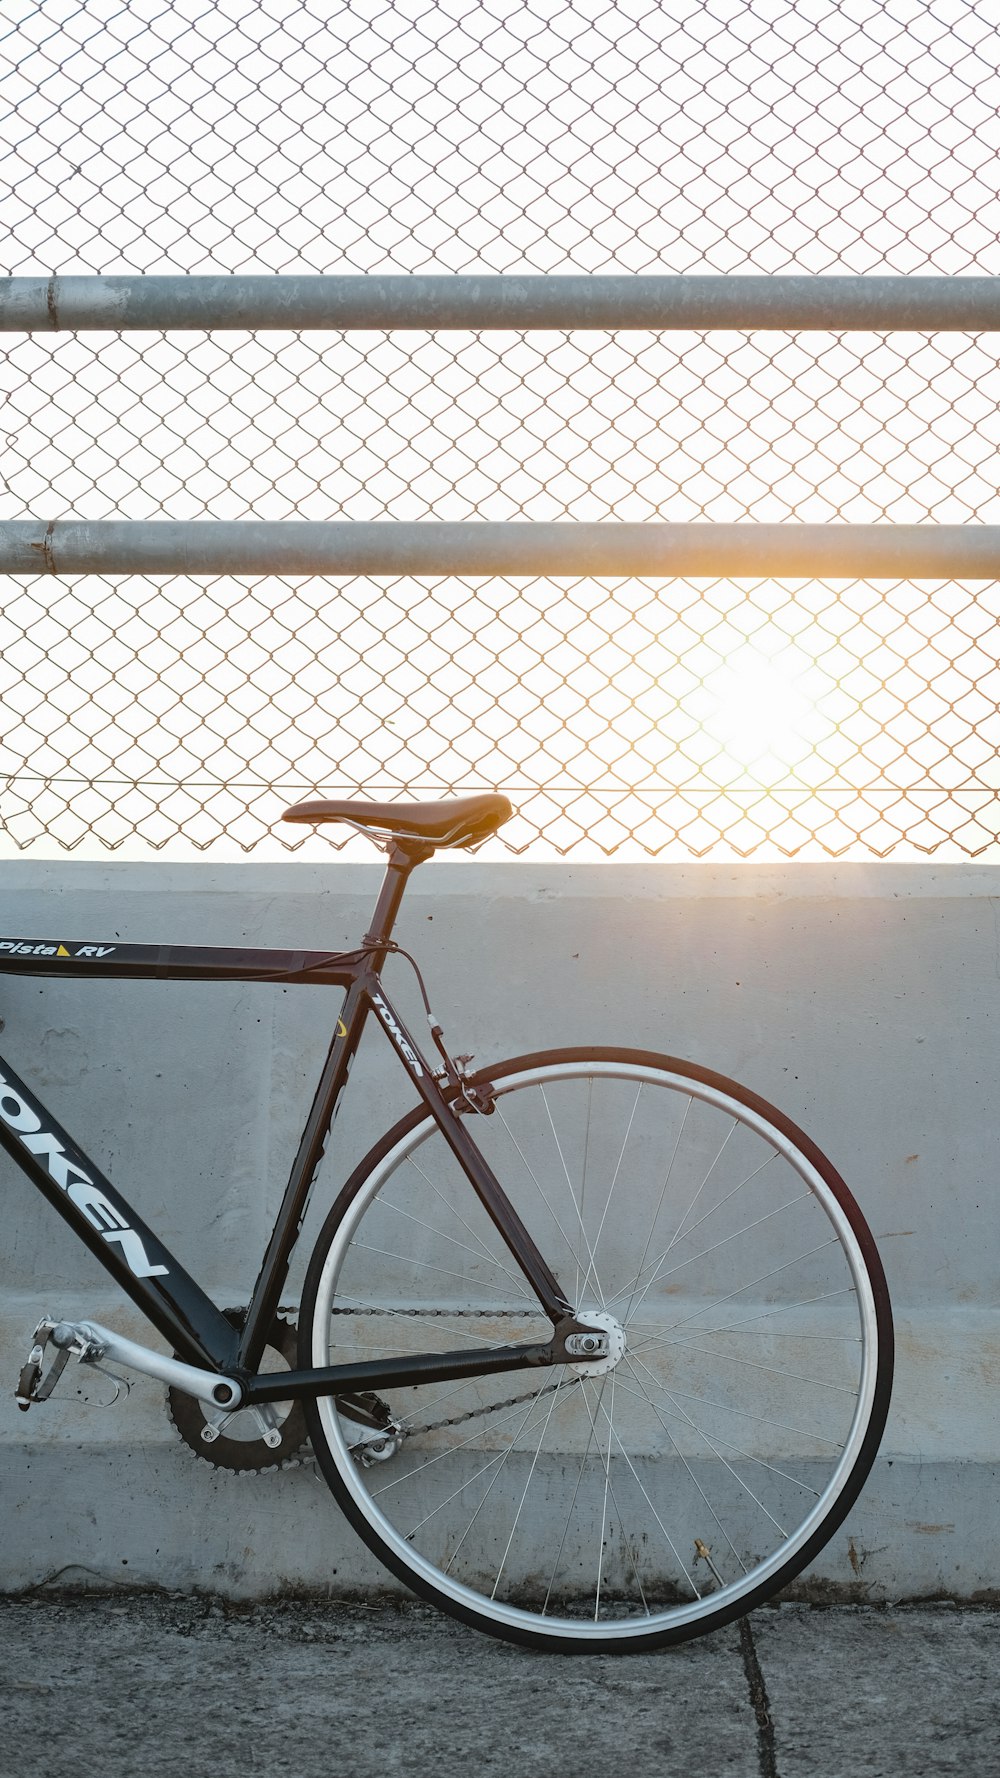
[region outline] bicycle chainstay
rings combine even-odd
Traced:
[[[455,1416],[413,1426],[400,1426],[400,1434],[404,1439],[415,1434],[428,1433],[452,1427],[499,1412],[507,1408],[538,1400],[567,1386],[567,1378],[563,1379],[539,1389],[512,1396],[487,1406],[480,1406]],[[481,1318],[485,1311],[473,1309],[395,1309],[387,1311],[376,1308],[354,1309],[334,1307],[331,1312],[335,1315],[382,1315],[455,1319],[460,1317]],[[489,1319],[524,1319],[524,1312],[519,1310],[497,1310],[489,1312]],[[569,1386],[577,1385],[583,1381],[582,1377],[573,1378]]]

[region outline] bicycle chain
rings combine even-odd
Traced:
[[[452,1417],[411,1427],[401,1427],[400,1434],[405,1439],[416,1434],[429,1433],[459,1425],[473,1419],[482,1418],[511,1407],[539,1399],[565,1386],[566,1378],[538,1390],[529,1391],[500,1401],[488,1406],[477,1407]],[[331,1314],[378,1315],[388,1313],[393,1316],[443,1317],[449,1319],[462,1317],[482,1319],[485,1313],[491,1321],[502,1318],[525,1319],[525,1312],[516,1310],[499,1310],[488,1312],[475,1309],[396,1309],[385,1311],[376,1308],[350,1309],[334,1307]],[[573,1382],[581,1382],[582,1378],[574,1378]]]
[[[458,1425],[471,1419],[482,1418],[506,1408],[528,1402],[533,1402],[567,1385],[564,1377],[559,1382],[551,1384],[540,1390],[532,1391],[500,1401],[490,1406],[477,1408],[451,1418],[423,1424],[410,1428],[405,1427],[400,1430],[404,1438],[416,1433],[428,1433]],[[573,1378],[574,1383],[582,1382],[582,1378]]]

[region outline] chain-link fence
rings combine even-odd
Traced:
[[[710,0],[355,4],[314,8],[297,0],[13,1],[0,43],[0,131],[5,272],[997,273],[1000,269],[1000,39],[988,0]],[[318,843],[276,823],[283,802],[312,792],[389,796],[502,786],[520,809],[510,846],[584,856],[981,855],[1000,831],[997,587],[978,583],[373,579],[133,579],[9,582],[1,624],[5,828],[13,846],[252,849]],[[317,332],[9,335],[0,391],[0,518],[621,520],[967,524],[1000,523],[998,338],[996,334]]]

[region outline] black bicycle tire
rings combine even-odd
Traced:
[[[391,1573],[414,1593],[476,1630],[520,1645],[566,1653],[640,1652],[681,1643],[718,1630],[771,1598],[799,1574],[828,1543],[853,1506],[870,1473],[882,1439],[891,1397],[894,1355],[891,1303],[882,1263],[866,1219],[845,1181],[818,1147],[793,1121],[763,1098],[729,1077],[676,1057],[644,1050],[597,1046],[531,1052],[478,1070],[470,1079],[473,1087],[538,1067],[593,1063],[662,1069],[728,1095],[782,1133],[820,1175],[842,1210],[858,1243],[872,1291],[878,1333],[875,1388],[862,1444],[841,1491],[819,1526],[790,1560],[757,1588],[688,1625],[639,1630],[625,1638],[563,1638],[550,1631],[504,1625],[447,1596],[422,1576],[414,1573],[381,1536],[347,1488],[329,1448],[316,1400],[306,1401],[306,1415],[316,1461],[338,1505],[368,1547]],[[328,1249],[341,1222],[371,1174],[400,1141],[431,1116],[422,1104],[396,1122],[360,1162],[336,1199],[316,1239],[305,1280],[299,1324],[300,1364],[307,1369],[313,1362],[312,1331],[317,1295]]]

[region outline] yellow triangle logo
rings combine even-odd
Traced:
[[[70,957],[70,953],[64,946],[60,945],[57,950],[56,955],[62,957]]]

